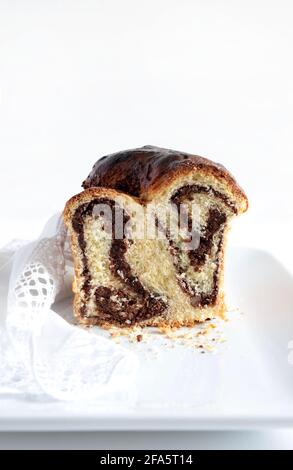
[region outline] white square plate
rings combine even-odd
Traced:
[[[102,408],[92,404],[73,404],[57,402],[31,402],[7,397],[0,400],[0,430],[137,430],[247,429],[293,425],[293,279],[283,266],[267,252],[248,248],[230,248],[226,268],[226,288],[229,305],[239,308],[243,315],[230,313],[229,320],[222,327],[226,342],[218,348],[218,352],[202,354],[200,350],[175,343],[173,347],[165,346],[166,340],[160,339],[159,354],[148,354],[151,345],[149,341],[133,345],[141,359],[138,384],[138,401],[134,407]]]

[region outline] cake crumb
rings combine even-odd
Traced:
[[[148,347],[146,349],[139,347],[139,352],[153,359],[158,356],[159,352],[163,349],[183,348],[195,351],[199,353],[215,354],[221,351],[221,345],[227,342],[225,331],[225,325],[229,319],[227,315],[227,319],[215,319],[195,324],[185,327],[177,327],[168,325],[164,325],[159,327],[143,327],[139,325],[112,326],[108,332],[110,337],[118,344],[129,345],[134,351],[138,342],[142,342]]]

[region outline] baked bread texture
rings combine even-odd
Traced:
[[[218,316],[222,316],[225,310],[223,287],[224,252],[227,232],[231,219],[235,216],[246,211],[248,206],[247,197],[229,172],[221,165],[204,158],[181,152],[150,146],[116,153],[102,158],[96,163],[87,179],[83,183],[84,191],[68,200],[64,212],[64,219],[70,234],[75,268],[74,293],[74,312],[79,321],[86,324],[129,326],[134,325],[169,326],[173,327],[186,326]]]

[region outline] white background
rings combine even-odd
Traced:
[[[44,223],[51,214],[62,209],[66,200],[80,190],[81,183],[98,157],[122,149],[149,144],[189,151],[220,161],[232,171],[246,191],[250,200],[250,213],[237,223],[232,236],[234,241],[268,249],[292,270],[293,256],[288,255],[292,236],[293,152],[293,3],[289,0],[83,0],[60,1],[0,0],[0,158],[1,218],[0,245],[14,238],[32,238],[38,235]],[[253,446],[257,437],[249,438],[239,433],[237,438],[225,433],[219,439],[220,445]],[[285,433],[263,438],[258,441],[260,447],[282,446]],[[177,449],[191,442],[189,436],[173,438],[160,435],[162,446],[175,441]],[[46,437],[46,445],[70,445],[69,437]],[[23,437],[0,435],[0,444],[12,446]],[[216,446],[216,436],[205,434],[206,445],[201,437],[201,447]],[[114,447],[127,442],[114,433],[108,443]],[[87,442],[79,437],[80,446]]]

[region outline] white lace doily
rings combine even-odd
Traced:
[[[133,402],[135,393],[134,380],[137,368],[137,359],[133,353],[118,345],[109,339],[97,335],[90,331],[73,326],[52,310],[52,306],[58,294],[59,300],[69,295],[65,280],[65,274],[72,264],[64,226],[58,214],[48,222],[39,240],[20,247],[15,243],[2,250],[2,263],[1,272],[10,262],[12,266],[10,275],[6,309],[3,308],[0,330],[0,394],[27,394],[38,398],[47,397],[64,400],[95,400],[105,402],[112,401],[122,403],[126,400]]]

